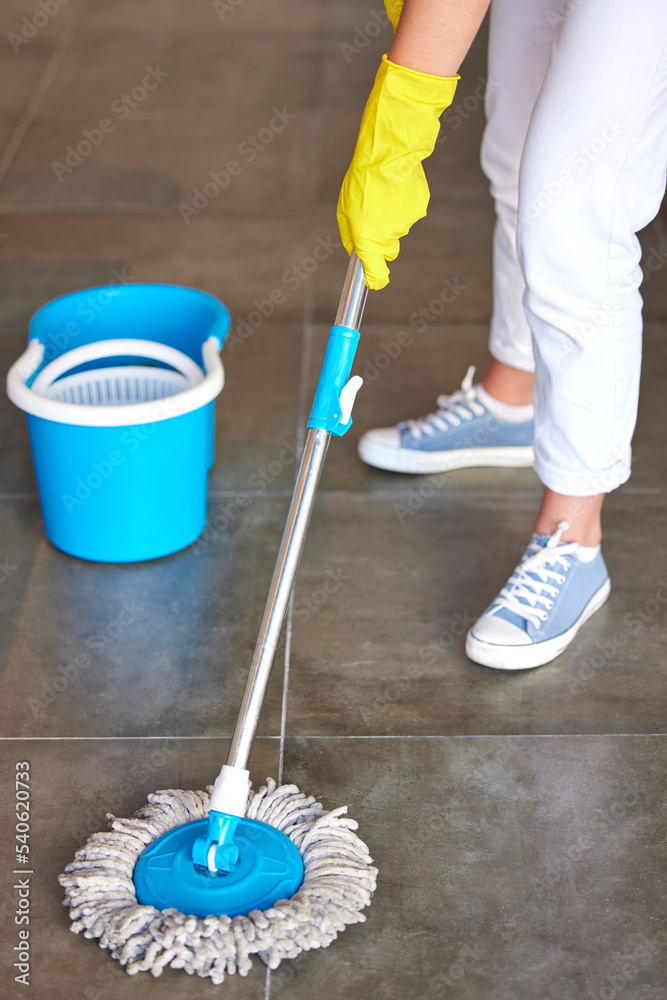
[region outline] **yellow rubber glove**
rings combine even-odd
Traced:
[[[384,55],[363,115],[353,159],[343,181],[337,211],[340,235],[349,254],[355,248],[363,264],[368,288],[380,289],[389,282],[387,262],[395,259],[399,252],[399,241],[416,221],[425,216],[430,194],[421,161],[432,153],[439,131],[439,116],[452,102],[459,77],[439,77],[408,69],[390,62]]]
[[[394,32],[396,31],[401,14],[404,2],[404,0],[384,0],[384,6],[387,14],[391,22]]]

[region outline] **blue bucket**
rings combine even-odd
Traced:
[[[30,321],[28,348],[8,372],[7,391],[11,400],[26,412],[38,490],[47,535],[54,546],[75,557],[104,562],[131,562],[161,557],[186,547],[199,537],[205,528],[208,473],[213,464],[215,399],[225,383],[219,352],[229,328],[229,312],[217,298],[194,289],[163,284],[132,284],[88,289],[62,296],[39,309]]]

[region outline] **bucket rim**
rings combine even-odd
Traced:
[[[44,322],[50,312],[56,310],[60,304],[67,300],[75,304],[78,299],[82,300],[95,294],[107,293],[111,298],[133,296],[150,291],[172,294],[187,294],[193,299],[199,299],[207,302],[217,315],[206,336],[215,336],[221,349],[229,331],[231,316],[229,310],[219,298],[211,293],[190,286],[161,282],[120,282],[103,285],[94,285],[59,295],[40,306],[31,316],[28,325],[30,341],[35,339],[45,344],[47,332],[43,327]]]

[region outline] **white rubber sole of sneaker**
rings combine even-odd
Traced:
[[[465,651],[468,657],[478,664],[498,669],[509,670],[520,670],[538,667],[550,662],[563,652],[571,643],[582,626],[606,601],[610,592],[610,582],[609,577],[600,589],[595,593],[574,625],[564,633],[552,639],[520,646],[505,646],[491,644],[474,638],[471,630],[467,635]]]
[[[532,446],[465,448],[433,452],[426,452],[385,446],[362,438],[359,443],[358,452],[362,460],[372,466],[389,471],[418,474],[439,473],[465,468],[480,467],[500,467],[515,468],[532,466],[534,458],[534,450]]]

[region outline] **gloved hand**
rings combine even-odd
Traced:
[[[404,0],[384,0],[385,9],[393,28],[394,32],[396,31],[404,3]]]
[[[459,77],[440,77],[415,71],[392,63],[384,55],[363,115],[353,159],[343,181],[337,211],[340,235],[349,254],[355,248],[363,264],[367,286],[378,290],[389,283],[387,261],[394,260],[399,253],[399,240],[417,220],[425,216],[430,195],[421,161],[433,152],[439,130],[439,116],[452,102]]]

